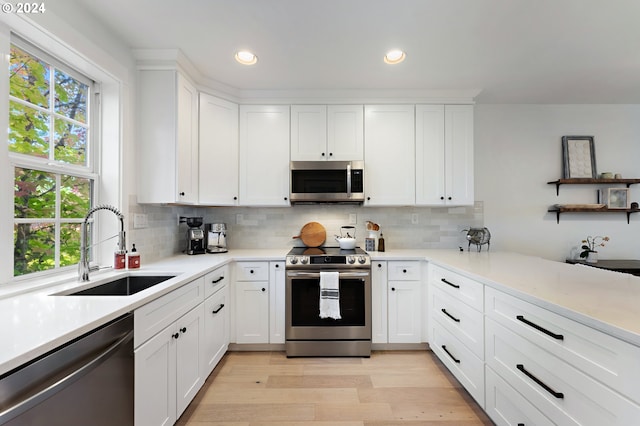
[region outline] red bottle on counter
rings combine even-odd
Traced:
[[[128,256],[128,267],[129,269],[133,269],[140,268],[140,255],[137,251],[137,250],[134,243],[132,247],[131,251]]]

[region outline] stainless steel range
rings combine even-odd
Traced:
[[[285,323],[286,353],[288,357],[305,356],[371,356],[371,264],[369,255],[363,249],[343,250],[337,247],[306,248],[299,247],[291,250],[286,256],[286,306]],[[340,319],[320,318],[320,274],[324,271],[338,272]]]

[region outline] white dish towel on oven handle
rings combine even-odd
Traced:
[[[324,318],[341,319],[339,301],[340,296],[339,293],[339,272],[320,271],[320,290],[319,311],[320,318]]]

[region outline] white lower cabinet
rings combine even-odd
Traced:
[[[204,357],[203,355],[205,377],[210,374],[226,352],[229,344],[230,314],[230,305],[228,275],[228,269],[226,266],[210,273],[205,276],[205,294],[207,297],[204,303],[205,320],[204,325]]]
[[[235,342],[239,344],[264,344],[269,343],[269,262],[236,262],[235,267],[235,323],[236,337]]]
[[[371,274],[372,286],[372,343],[420,343],[422,339],[422,300],[421,261],[373,261]]]
[[[485,394],[486,404],[486,412],[498,426],[514,426],[518,425],[531,426],[554,426],[555,424],[545,416],[537,409],[524,397],[513,389],[510,385],[490,368],[487,367],[485,375],[486,381],[486,390]]]
[[[285,344],[285,282],[286,278],[285,271],[285,262],[269,262],[269,343],[274,344]]]
[[[135,425],[172,425],[186,408],[206,380],[202,370],[202,364],[204,325],[204,305],[201,303],[135,350]]]

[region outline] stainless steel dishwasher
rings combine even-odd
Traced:
[[[0,425],[22,426],[27,425],[67,426],[76,425],[134,425],[134,407],[133,314],[128,313],[0,377]]]

